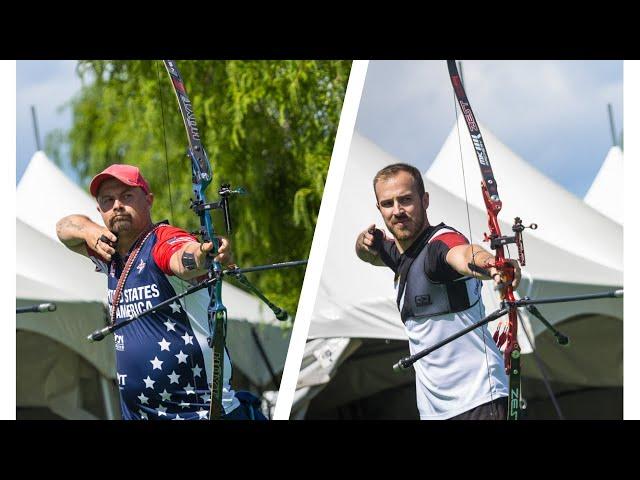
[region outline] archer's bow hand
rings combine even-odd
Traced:
[[[451,248],[447,256],[447,260],[450,265],[460,273],[466,275],[470,274],[480,279],[493,279],[495,289],[504,293],[505,286],[510,285],[516,291],[521,279],[521,272],[520,265],[516,259],[504,259],[502,266],[497,266],[496,258],[492,256],[480,247],[473,245],[468,246],[460,246]],[[457,268],[463,262],[467,262],[468,272],[462,268]],[[475,248],[475,252],[472,256],[472,262],[468,261],[469,251],[473,252]],[[464,257],[461,253],[465,253]]]
[[[521,269],[517,259],[505,259],[506,265],[500,269],[494,267],[488,268],[494,281],[496,290],[503,292],[506,286],[510,284],[514,290],[516,290],[521,280]]]
[[[173,274],[187,281],[204,275],[208,272],[213,260],[225,265],[232,263],[232,258],[229,240],[223,237],[217,237],[218,241],[218,248],[217,255],[214,257],[212,253],[214,246],[213,242],[207,242],[201,243],[194,241],[185,243],[181,248],[172,255],[170,262],[170,268]]]
[[[198,257],[197,259],[198,265],[208,265],[209,262],[216,261],[224,266],[232,263],[233,259],[230,242],[226,237],[218,236],[218,248],[217,255],[213,256],[213,250],[214,246],[213,242],[205,242],[201,244],[198,250]]]

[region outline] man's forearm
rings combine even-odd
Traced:
[[[188,242],[173,255],[170,261],[170,268],[175,275],[184,280],[190,280],[205,275],[208,271],[209,265],[200,252],[201,244],[197,242]]]
[[[59,239],[63,244],[69,248],[76,247],[86,242],[86,227],[96,225],[92,220],[85,216],[81,215],[70,215],[59,220],[56,225],[56,232]]]
[[[470,263],[479,267],[484,268],[494,263],[495,257],[489,252],[484,249],[478,245],[472,244],[469,249],[468,253],[467,264]]]
[[[367,263],[371,264],[375,266],[386,266],[382,260],[379,255],[375,255],[371,253],[364,250],[360,250],[356,249],[356,253],[359,259]]]
[[[485,268],[494,262],[494,256],[485,250],[481,246],[474,244],[453,247],[447,255],[447,261],[451,267],[463,276],[473,276],[479,278],[486,278],[483,275],[471,270],[468,265],[472,264],[478,267]]]

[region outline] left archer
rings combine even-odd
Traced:
[[[245,191],[223,183],[218,191],[219,200],[207,202],[205,191],[213,181],[213,171],[202,142],[192,105],[174,61],[165,59],[164,63],[176,96],[188,139],[187,153],[192,166],[192,191],[191,210],[199,217],[200,229],[192,234],[165,221],[154,223],[151,218],[153,195],[148,184],[137,167],[130,165],[112,165],[94,177],[90,185],[90,192],[95,198],[105,226],[99,225],[82,215],[71,215],[60,220],[57,225],[58,238],[72,251],[88,257],[96,264],[98,270],[108,275],[110,318],[107,326],[88,335],[89,341],[98,341],[114,333],[122,415],[124,419],[266,419],[259,409],[260,400],[247,392],[235,392],[231,387],[232,363],[226,348],[227,310],[222,301],[222,279],[229,275],[265,303],[279,320],[287,320],[289,314],[273,303],[245,277],[244,273],[304,265],[308,261],[302,260],[242,268],[233,265],[229,240],[215,233],[210,210],[222,210],[227,235],[231,234],[230,198]]]
[[[122,415],[124,419],[208,419],[211,399],[209,388],[213,373],[208,365],[212,350],[207,341],[208,332],[206,304],[210,300],[205,289],[194,292],[193,304],[201,303],[206,307],[187,313],[176,295],[182,281],[191,282],[207,274],[212,261],[229,264],[232,258],[229,240],[218,236],[219,248],[214,252],[214,242],[201,242],[188,232],[165,222],[153,223],[151,213],[154,197],[147,182],[137,167],[129,165],[112,165],[92,179],[89,192],[96,198],[98,211],[103,218],[104,227],[81,215],[66,216],[57,223],[58,238],[72,251],[90,258],[99,271],[107,275],[110,307],[110,327],[125,323],[114,336]],[[222,404],[225,418],[265,418],[251,403],[242,403],[230,386],[231,360],[225,350],[225,361]],[[126,322],[134,317],[140,321]]]

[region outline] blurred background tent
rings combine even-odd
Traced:
[[[371,179],[382,167],[399,161],[356,132],[353,137],[347,162],[344,186],[339,197],[340,213],[336,216],[330,236],[330,253],[325,261],[290,418],[391,419],[417,419],[413,368],[396,375],[391,366],[408,353],[407,339],[395,304],[392,271],[386,268],[377,268],[360,261],[352,251],[357,234],[373,222],[381,223],[371,188]],[[527,164],[482,126],[482,130],[504,204],[501,216],[503,231],[509,231],[511,219],[517,214],[527,223],[539,223],[538,231],[527,230],[525,238],[527,261],[518,295],[535,298],[580,294],[620,288],[623,282],[622,226],[602,215]],[[542,376],[531,353],[535,348],[566,418],[622,418],[622,300],[603,300],[543,305],[538,307],[549,321],[572,339],[569,347],[560,347],[536,318],[530,318],[526,310],[521,311],[523,327],[518,330],[523,353],[523,395],[527,403],[526,418],[557,418],[542,381]],[[456,131],[455,125],[436,159],[424,176],[425,185],[430,194],[429,220],[433,225],[443,221],[469,235]],[[471,241],[481,244],[488,217],[480,193],[480,175],[470,138],[463,135],[461,141],[470,211]],[[483,297],[487,313],[498,308],[499,302],[490,284],[484,282]]]
[[[624,173],[623,168],[623,152],[619,146],[613,145],[609,151],[598,173],[584,198],[585,203],[604,215],[616,222],[622,225],[624,216],[623,187],[624,182],[623,177]]]
[[[40,150],[35,153],[17,187],[16,228],[17,244],[16,261],[17,307],[52,301],[57,304],[56,312],[19,314],[16,321],[17,378],[16,401],[18,419],[106,419],[119,418],[119,402],[112,340],[90,343],[85,339],[89,333],[106,325],[106,280],[102,274],[96,273],[92,261],[71,252],[56,238],[55,225],[59,219],[72,213],[84,214],[98,222],[102,222],[92,197],[64,175]],[[234,362],[233,388],[252,391],[260,397],[264,391],[277,390],[279,377],[283,369],[290,336],[256,298],[226,282],[224,287],[225,303],[230,304],[228,347]],[[274,408],[265,397],[264,410]]]

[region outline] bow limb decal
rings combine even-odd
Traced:
[[[467,126],[478,162],[482,178],[481,187],[484,203],[487,211],[489,235],[485,233],[485,240],[495,252],[494,264],[481,267],[472,262],[468,265],[470,270],[488,277],[492,276],[487,269],[493,267],[498,271],[505,286],[501,291],[501,307],[479,321],[436,344],[411,356],[403,358],[393,366],[395,371],[400,371],[408,368],[421,358],[474,330],[508,314],[507,330],[502,332],[498,328],[494,335],[494,340],[499,347],[504,346],[504,359],[505,369],[509,379],[509,396],[507,420],[519,420],[524,403],[521,398],[520,349],[517,338],[518,332],[519,308],[524,307],[544,324],[555,337],[558,344],[565,346],[569,344],[569,339],[551,325],[534,304],[544,304],[583,301],[606,298],[623,298],[623,289],[575,296],[532,299],[526,297],[516,300],[512,286],[515,273],[514,267],[505,256],[504,247],[514,243],[518,250],[518,262],[525,267],[525,256],[522,232],[527,228],[534,230],[538,228],[536,223],[524,227],[521,218],[516,217],[512,226],[513,236],[502,235],[497,217],[502,208],[502,203],[482,135],[462,83],[455,60],[448,60],[447,65],[455,96]],[[544,371],[541,369],[542,377],[559,418],[563,417]],[[537,355],[534,349],[531,354]]]

